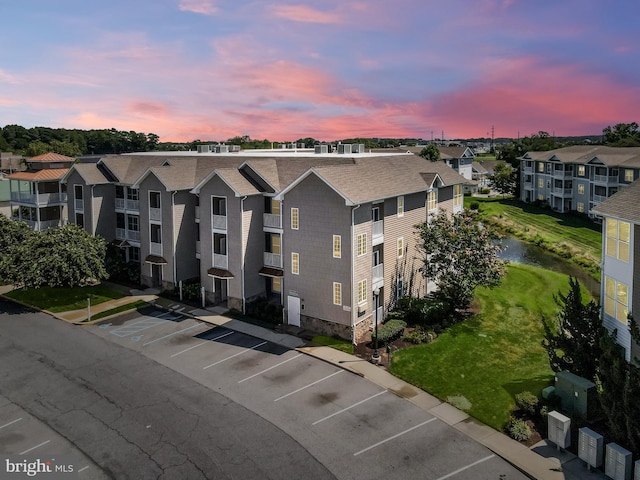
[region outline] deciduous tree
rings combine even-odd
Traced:
[[[513,169],[511,166],[503,162],[498,162],[494,168],[494,172],[489,178],[491,188],[503,195],[514,195],[516,191],[518,176],[518,171]]]
[[[451,307],[461,309],[467,308],[472,300],[474,289],[479,285],[490,287],[498,285],[504,273],[504,262],[497,257],[501,247],[493,242],[499,237],[493,230],[481,224],[477,212],[465,208],[462,213],[453,215],[442,212],[416,227],[419,237],[418,248],[423,253],[421,272],[427,278],[435,281],[441,297],[449,302]]]
[[[434,143],[430,143],[422,149],[419,155],[420,156],[432,162],[436,162],[440,160],[441,156],[440,155],[440,151]]]

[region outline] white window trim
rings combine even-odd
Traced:
[[[300,217],[299,212],[299,208],[297,207],[291,207],[290,224],[291,229],[294,230],[299,230]],[[295,217],[296,217],[297,222],[297,226],[294,227],[294,221],[293,223],[294,215],[294,210],[296,213]]]
[[[368,300],[367,287],[367,281],[368,280],[364,279],[360,281],[359,281],[357,286],[358,288],[357,294],[358,296],[358,305],[362,305],[366,304]],[[360,295],[362,291],[362,298],[360,298]]]
[[[332,240],[332,252],[333,258],[341,258],[342,244],[340,235],[333,235]],[[338,243],[338,249],[336,253],[336,250],[336,239]]]
[[[404,216],[405,210],[405,197],[402,195],[397,197],[397,217],[400,218]]]
[[[342,304],[342,284],[338,282],[333,282],[332,297],[333,295],[333,304],[336,305],[341,306]],[[339,303],[336,303],[336,286],[339,290]]]
[[[356,235],[356,252],[358,257],[363,256],[367,254],[368,246],[367,236],[366,232],[361,234]],[[360,239],[364,237],[364,244],[362,252],[360,252]]]
[[[396,250],[397,258],[401,258],[404,257],[405,246],[404,243],[404,237],[398,237],[397,240],[396,246]],[[400,255],[398,255],[398,252],[400,252]]]
[[[295,252],[291,252],[291,273],[294,275],[299,275],[300,269],[300,257],[299,253]],[[297,270],[298,271],[294,270],[294,267],[297,263]],[[297,262],[294,262],[294,256],[297,260]]]

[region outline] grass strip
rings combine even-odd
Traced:
[[[121,298],[126,296],[121,292],[98,285],[97,286],[77,287],[71,288],[55,287],[26,288],[14,290],[6,294],[7,297],[14,299],[24,304],[55,313],[75,310],[87,307],[87,299],[90,299],[92,305],[96,305],[109,300]]]
[[[312,342],[317,345],[328,346],[341,351],[351,354],[353,354],[353,344],[346,340],[333,337],[325,336],[316,336],[312,338]]]
[[[112,309],[97,313],[91,316],[91,321],[95,321],[109,316],[128,311],[141,308],[148,306],[148,302],[141,300],[137,300],[137,301],[127,304],[116,307]],[[82,321],[87,322],[88,318]]]

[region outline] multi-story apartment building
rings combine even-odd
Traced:
[[[10,182],[10,199],[11,217],[16,220],[24,221],[33,229],[39,231],[63,225],[66,221],[66,214],[67,196],[64,184],[60,181],[68,171],[75,159],[54,153],[47,153],[26,160],[27,170],[13,173],[7,176]]]
[[[69,196],[69,214],[86,229],[116,243],[125,251],[128,259],[141,262],[141,283],[171,288],[182,280],[199,279],[208,301],[244,311],[248,302],[266,298],[284,305],[288,323],[359,340],[376,319],[382,320],[386,308],[411,288],[415,294],[427,294],[427,284],[418,271],[421,260],[416,249],[415,225],[441,209],[452,213],[462,210],[464,178],[442,163],[432,163],[409,153],[361,153],[364,149],[344,145],[336,154],[325,150],[229,151],[177,152],[108,156],[93,164],[76,164],[65,177]]]
[[[593,213],[603,218],[602,289],[601,293],[602,315],[603,324],[610,331],[617,331],[617,341],[625,350],[627,362],[640,357],[640,345],[633,341],[629,327],[628,313],[634,313],[634,305],[640,305],[640,207],[640,181],[636,181],[595,207]],[[636,313],[634,317],[636,321],[640,320]]]
[[[592,218],[596,217],[592,210],[595,206],[640,177],[640,147],[623,148],[602,146],[572,146],[554,150],[541,152],[527,152],[521,159],[521,188],[520,197],[522,201],[529,202],[541,201],[546,203],[554,210],[560,212],[576,211],[587,214]]]

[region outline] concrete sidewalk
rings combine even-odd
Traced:
[[[357,374],[403,398],[455,428],[484,446],[519,469],[532,478],[542,480],[598,480],[607,478],[601,471],[589,472],[583,462],[570,452],[561,452],[545,441],[529,448],[468,416],[467,414],[421,390],[395,377],[384,369],[358,357],[324,346],[310,346],[301,338],[284,333],[280,333],[255,325],[223,316],[224,310],[215,308],[207,310],[191,306],[149,293],[135,291],[133,295],[101,303],[91,308],[92,314],[104,311],[139,300],[143,300],[160,308],[176,312],[216,326],[221,326],[299,351]],[[77,323],[87,318],[87,308],[74,311],[52,314],[58,318],[71,322]],[[11,290],[11,286],[0,286],[0,296]]]

